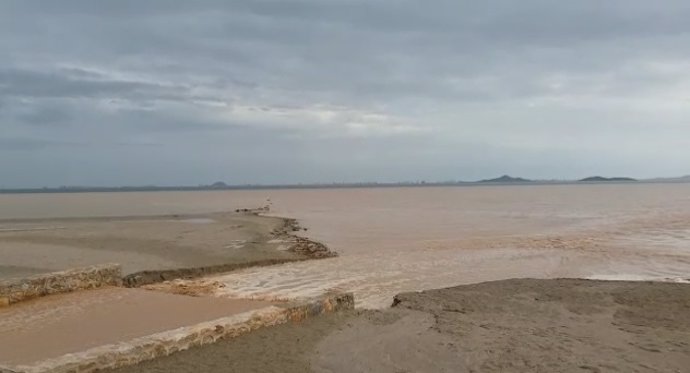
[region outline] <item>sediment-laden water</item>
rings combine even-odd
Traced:
[[[297,218],[308,231],[303,234],[325,243],[341,254],[338,258],[243,270],[211,279],[226,285],[217,291],[232,297],[281,298],[311,295],[332,288],[355,291],[358,306],[375,308],[389,305],[393,295],[400,292],[515,277],[579,277],[613,279],[644,279],[682,281],[690,279],[690,184],[612,184],[604,185],[501,186],[274,190],[246,191],[0,195],[0,219],[69,216],[101,216],[207,212],[265,205],[270,198],[271,214]]]

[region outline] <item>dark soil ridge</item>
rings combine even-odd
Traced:
[[[280,239],[293,244],[286,250],[302,256],[297,258],[286,258],[266,259],[236,263],[230,263],[208,266],[158,270],[149,270],[133,273],[123,277],[123,286],[132,288],[179,279],[192,279],[220,273],[226,273],[248,268],[267,266],[318,259],[324,259],[338,256],[337,252],[331,250],[324,244],[307,238],[295,235],[294,232],[306,231],[306,228],[302,228],[297,220],[292,218],[279,218],[283,220],[283,226],[272,231],[271,235],[276,239]],[[257,209],[239,209],[235,211],[256,215],[267,211],[267,207]]]
[[[283,219],[283,227],[277,229],[271,232],[274,237],[294,242],[287,250],[307,257],[307,259],[318,259],[338,256],[337,252],[332,251],[324,244],[307,238],[295,235],[294,232],[305,231],[308,229],[300,227],[299,223],[296,219],[290,218],[280,218]]]

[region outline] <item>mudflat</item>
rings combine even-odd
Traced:
[[[151,271],[184,268],[193,268],[260,261],[301,259],[305,256],[290,250],[291,244],[286,236],[289,220],[246,213],[227,212],[189,215],[133,216],[125,217],[27,219],[19,220],[0,220],[0,279],[23,276],[78,267],[112,262],[121,264],[125,275],[146,270]]]
[[[397,295],[392,308],[380,311],[360,311],[330,315],[310,320],[302,324],[290,324],[265,329],[231,340],[174,354],[168,357],[117,370],[117,373],[161,372],[488,372],[684,372],[690,364],[690,284],[556,279],[549,280],[521,279],[499,281]]]

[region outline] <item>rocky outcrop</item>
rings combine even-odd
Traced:
[[[121,285],[121,266],[117,264],[107,264],[37,275],[25,278],[5,280],[0,281],[0,307],[43,296],[54,294],[65,293],[80,290],[94,289],[106,286],[117,286]]]
[[[125,342],[93,348],[86,351],[69,354],[30,365],[13,367],[17,372],[28,373],[36,373],[53,372],[57,373],[76,372],[91,372],[130,365],[164,356],[193,347],[212,343],[224,338],[233,338],[263,327],[299,321],[325,313],[354,309],[354,296],[350,293],[331,293],[321,297],[301,302],[286,304],[282,306],[272,306],[190,326],[138,338]]]
[[[283,226],[273,231],[272,234],[277,238],[291,243],[288,250],[310,259],[320,259],[334,257],[338,256],[337,252],[331,250],[325,245],[319,242],[295,235],[294,232],[305,230],[307,230],[299,226],[298,220],[285,218]]]
[[[325,258],[336,257],[338,254],[330,250],[324,244],[306,238],[298,237],[294,237],[294,242],[288,250],[307,257],[313,259],[320,259]]]

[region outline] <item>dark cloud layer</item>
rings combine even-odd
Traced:
[[[508,1],[305,0],[171,1],[0,1],[0,187],[69,184],[193,184],[221,179],[239,183],[477,179],[504,173],[543,178],[577,177],[598,174],[645,176],[690,173],[690,3],[683,0],[656,1],[632,0],[558,2],[542,0]]]

